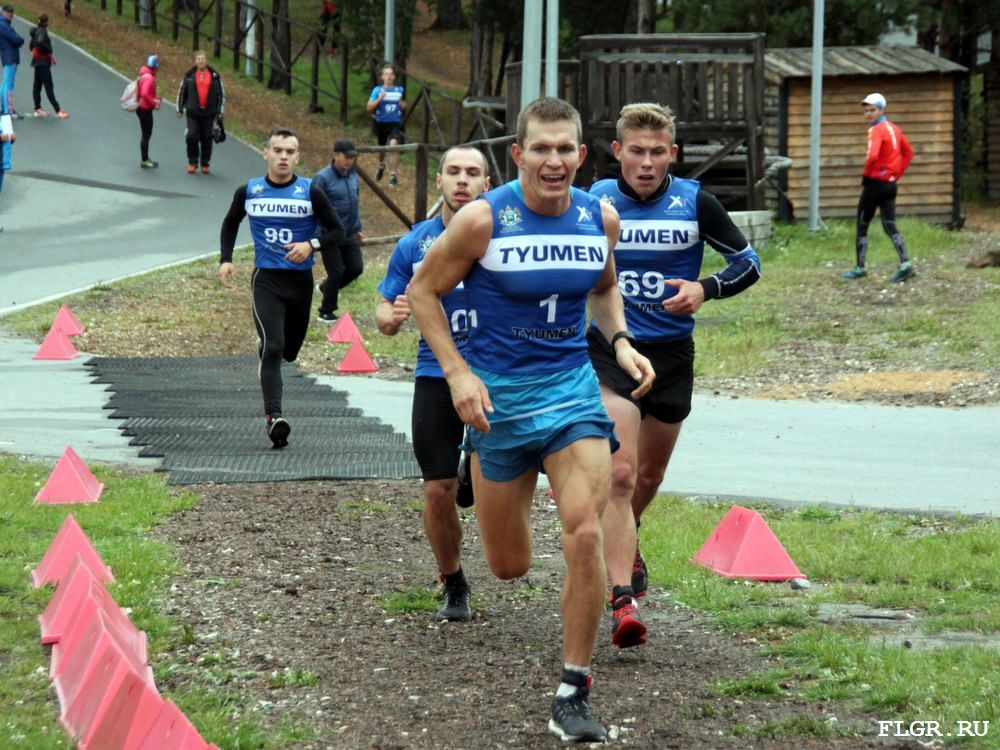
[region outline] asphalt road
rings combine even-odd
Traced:
[[[220,224],[237,185],[265,170],[261,152],[231,137],[215,148],[209,176],[186,174],[185,119],[175,116],[176,90],[159,89],[165,103],[155,112],[150,154],[161,166],[154,170],[140,169],[138,116],[120,109],[119,98],[128,80],[53,33],[54,50],[58,63],[53,69],[56,96],[69,119],[34,118],[31,89],[33,76],[26,42],[15,86],[15,108],[27,117],[14,123],[18,138],[14,146],[12,170],[6,174],[0,204],[0,314],[72,291],[218,251]],[[14,26],[27,40],[29,25],[15,16]],[[186,69],[190,61],[175,60],[165,64]],[[244,225],[239,242],[249,241]],[[52,110],[43,92],[42,106]]]

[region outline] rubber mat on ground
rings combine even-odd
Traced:
[[[160,470],[168,472],[172,484],[284,481],[308,479],[405,478],[420,476],[410,444],[402,434],[348,404],[347,394],[318,383],[294,365],[284,364],[282,369],[284,414],[293,427],[286,449],[273,450],[264,428],[260,387],[257,378],[257,358],[252,356],[175,358],[92,358],[86,362],[95,383],[106,384],[109,395],[105,408],[143,457],[162,458]]]

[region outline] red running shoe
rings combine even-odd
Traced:
[[[640,616],[635,598],[624,594],[613,602],[611,639],[613,644],[620,648],[629,648],[645,643],[646,639],[646,627]]]

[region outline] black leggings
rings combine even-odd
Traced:
[[[424,480],[427,481],[456,478],[459,460],[459,447],[463,439],[465,427],[455,409],[448,383],[444,378],[420,376],[415,379],[414,394],[411,416],[411,429],[414,452]]]
[[[140,143],[141,159],[143,161],[149,160],[149,144],[153,129],[153,111],[149,109],[140,109],[135,110],[140,123],[141,135]]]
[[[878,209],[884,231],[891,239],[897,251],[901,263],[907,262],[909,258],[904,239],[897,227],[895,219],[896,209],[897,183],[878,180],[863,177],[861,195],[859,200],[856,230],[856,260],[859,267],[865,267],[868,242],[867,234],[869,225]]]
[[[187,121],[186,142],[188,163],[196,166],[199,162],[199,151],[201,166],[205,167],[209,166],[212,154],[213,144],[212,134],[215,115],[193,114],[187,113]]]
[[[361,246],[356,236],[352,237],[340,245],[328,250],[322,250],[321,253],[328,278],[321,286],[323,296],[320,307],[320,313],[332,313],[338,309],[339,301],[339,291],[359,277],[363,271],[363,259]]]
[[[286,270],[255,268],[251,279],[254,321],[260,341],[258,347],[260,362],[259,375],[263,396],[265,416],[282,414],[282,396],[283,384],[281,370],[281,359],[291,362],[295,360],[304,341],[308,329],[312,299],[313,279],[311,270]]]
[[[57,114],[61,109],[55,97],[53,82],[50,65],[42,65],[34,67],[33,95],[35,110],[41,109],[41,93],[43,86],[48,99]]]

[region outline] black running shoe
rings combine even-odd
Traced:
[[[637,542],[635,555],[632,572],[631,583],[635,598],[640,598],[645,595],[648,587],[648,573],[645,561],[641,553]]]
[[[442,590],[443,602],[435,617],[436,621],[467,622],[472,619],[472,613],[470,603],[471,590],[467,582],[452,586],[444,585]]]
[[[383,177],[385,170],[385,163],[381,161],[378,165],[375,176],[376,181],[380,181]]]
[[[288,444],[288,436],[291,430],[290,425],[286,419],[279,415],[273,418],[270,416],[266,417],[266,427],[268,435],[272,443],[272,448],[275,449],[285,448]]]
[[[576,694],[567,698],[554,698],[552,704],[552,716],[548,725],[549,731],[559,737],[563,742],[605,742],[607,737],[607,729],[592,717],[588,702],[589,688],[578,688]]]
[[[462,452],[457,474],[458,483],[456,497],[456,503],[459,507],[466,508],[471,507],[474,503],[474,497],[471,476],[471,457],[469,453]]]

